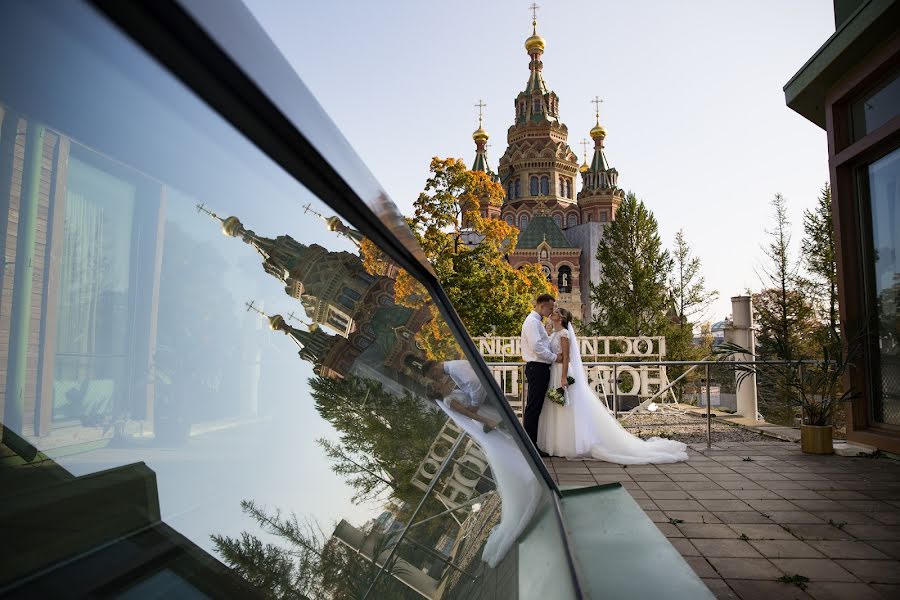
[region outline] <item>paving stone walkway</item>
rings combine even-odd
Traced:
[[[768,440],[752,442],[721,442],[707,450],[705,444],[691,445],[688,462],[669,465],[624,467],[597,461],[571,461],[559,458],[545,459],[548,469],[561,487],[621,482],[719,599],[778,599],[853,600],[900,599],[900,462],[884,458],[865,458],[803,455],[796,443]],[[779,580],[799,575],[800,585]]]

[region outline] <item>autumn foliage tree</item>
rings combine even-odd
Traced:
[[[508,262],[507,255],[514,250],[519,232],[517,228],[497,219],[483,217],[479,211],[484,202],[497,207],[503,202],[503,188],[485,173],[468,170],[461,159],[434,157],[430,165],[431,176],[414,204],[414,213],[407,221],[442,285],[471,335],[516,335],[536,296],[554,290],[536,265],[527,265],[515,270]],[[419,331],[418,340],[432,359],[456,356],[456,343],[422,285],[408,273],[401,271],[395,283],[395,302],[415,309],[429,302],[435,317]],[[372,243],[363,245],[364,265],[373,273],[384,268],[383,258]]]

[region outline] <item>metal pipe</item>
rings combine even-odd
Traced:
[[[617,369],[618,365],[613,365],[613,401],[614,415],[617,420],[618,418],[618,382]]]
[[[707,449],[711,449],[711,395],[710,372],[710,365],[707,363],[705,367],[706,387],[706,407],[707,429]]]
[[[800,424],[803,425],[804,423],[804,414],[803,391],[803,364],[801,363],[798,367],[798,376],[799,382],[798,391],[800,411]]]

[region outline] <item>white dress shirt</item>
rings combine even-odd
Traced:
[[[542,323],[540,314],[532,310],[523,324],[521,338],[521,351],[524,362],[539,362],[550,364],[556,362],[557,355],[550,348],[550,340],[545,328]]]
[[[483,403],[487,395],[479,379],[471,365],[467,360],[455,360],[443,362],[443,371],[452,378],[458,389],[453,391],[450,396],[471,407],[478,407]]]

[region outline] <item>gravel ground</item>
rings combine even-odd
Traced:
[[[626,429],[642,438],[656,437],[665,437],[691,444],[706,442],[706,419],[677,411],[664,409],[653,413],[639,413],[620,416],[620,422]],[[741,427],[713,419],[711,434],[712,442],[738,442],[765,441],[780,442],[774,438],[768,437]]]

